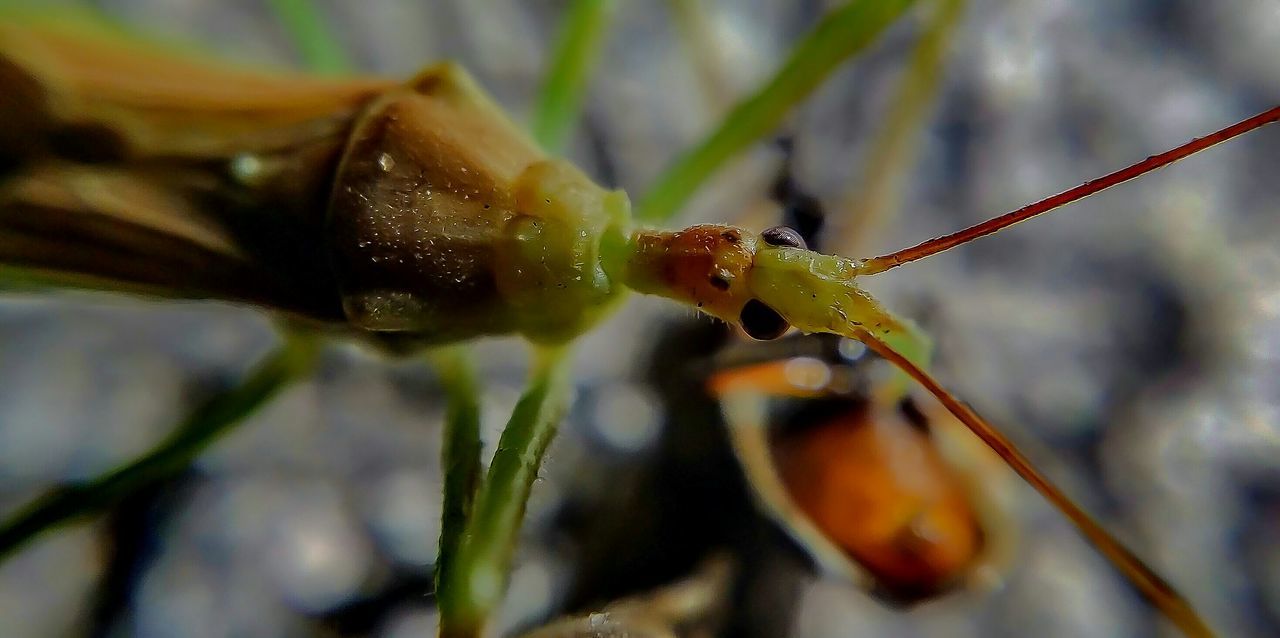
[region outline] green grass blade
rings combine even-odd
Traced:
[[[475,370],[464,348],[459,346],[439,350],[431,354],[431,358],[446,392],[448,403],[443,433],[442,464],[444,475],[444,491],[441,534],[435,574],[436,586],[448,579],[466,523],[471,514],[474,498],[480,481],[481,465],[480,417],[481,413],[479,384]]]
[[[574,0],[562,20],[555,49],[536,102],[531,124],[531,132],[535,140],[548,152],[559,153],[566,143],[573,126],[578,120],[587,79],[594,67],[616,4],[615,0]]]
[[[785,63],[761,89],[738,104],[706,139],[681,156],[659,176],[637,207],[636,218],[647,221],[659,221],[672,217],[697,189],[730,159],[763,136],[776,129],[790,109],[811,94],[840,63],[866,47],[912,4],[912,0],[853,0],[846,5],[829,13],[792,51]]]
[[[68,522],[100,512],[112,506],[131,493],[180,473],[210,444],[229,431],[277,394],[291,382],[302,377],[312,369],[318,348],[316,338],[309,335],[294,335],[253,370],[240,384],[214,397],[192,412],[169,437],[147,454],[88,482],[56,489],[23,508],[0,526],[0,560],[7,558],[27,542],[44,532]]]
[[[687,58],[694,72],[704,105],[709,112],[718,114],[727,108],[731,99],[732,84],[728,76],[724,51],[716,40],[714,18],[708,14],[706,0],[668,0],[667,5],[672,15],[672,19]]]
[[[503,433],[469,521],[449,578],[442,582],[437,594],[441,618],[441,636],[452,638],[477,636],[482,633],[487,618],[501,601],[506,589],[509,566],[530,493],[544,454],[569,403],[570,390],[567,351],[559,349],[542,352],[525,391],[515,408]]]
[[[344,50],[339,46],[331,28],[322,14],[311,0],[269,0],[269,5],[295,45],[305,65],[315,72],[328,75],[340,75],[352,71],[352,66]]]
[[[951,36],[964,10],[966,0],[935,0],[922,32],[888,106],[883,124],[879,126],[865,159],[860,177],[844,197],[838,210],[842,215],[833,218],[833,242],[825,249],[836,254],[857,255],[874,233],[887,222],[896,211],[907,171],[915,157],[919,136],[938,90]]]

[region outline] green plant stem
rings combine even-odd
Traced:
[[[844,6],[831,12],[793,48],[786,62],[762,88],[735,106],[708,137],[681,156],[659,176],[637,207],[636,218],[646,221],[660,221],[672,217],[704,182],[727,162],[748,146],[775,129],[792,107],[812,93],[840,63],[867,46],[912,4],[912,0],[853,0]]]
[[[440,637],[468,638],[480,635],[488,618],[505,595],[509,567],[529,496],[544,454],[569,403],[570,391],[567,348],[540,349],[527,387],[512,413],[501,437],[486,477],[477,498],[448,578],[442,581],[437,593],[441,619]]]
[[[307,67],[317,73],[329,75],[340,75],[352,71],[352,66],[344,50],[339,46],[327,21],[311,0],[270,0],[269,4],[281,25],[285,28]]]
[[[467,521],[471,515],[473,503],[480,480],[481,464],[480,416],[481,412],[478,378],[464,347],[456,346],[433,351],[430,357],[446,393],[448,402],[443,432],[442,465],[444,476],[444,487],[441,534],[435,572],[436,588],[448,579]]]
[[[547,152],[558,153],[563,149],[573,125],[578,121],[582,99],[587,80],[599,57],[599,52],[616,5],[616,0],[574,0],[562,20],[552,59],[542,83],[535,106],[530,128],[534,138]]]
[[[210,444],[229,431],[286,387],[312,370],[318,349],[316,336],[289,333],[284,344],[258,364],[240,384],[217,395],[193,411],[168,438],[143,456],[88,482],[59,488],[35,500],[0,525],[0,560],[7,558],[27,542],[44,532],[71,521],[95,514],[115,504],[131,493],[180,473]]]

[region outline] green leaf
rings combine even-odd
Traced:
[[[790,109],[809,96],[843,61],[864,49],[912,4],[912,0],[853,0],[844,6],[831,12],[794,47],[787,60],[772,78],[753,95],[740,102],[708,137],[681,156],[660,175],[640,202],[636,211],[637,220],[658,221],[671,218],[705,181],[748,146],[776,129]]]

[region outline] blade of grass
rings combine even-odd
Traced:
[[[856,255],[868,239],[895,213],[907,170],[914,158],[919,134],[938,90],[951,35],[963,12],[967,0],[937,0],[934,5],[887,109],[884,124],[879,128],[865,159],[860,178],[845,196],[839,209],[845,213],[832,219],[836,228],[832,243],[827,249],[835,254]]]
[[[704,104],[711,113],[721,114],[731,99],[731,84],[726,72],[726,62],[723,49],[718,46],[712,17],[707,13],[707,5],[704,0],[668,0],[667,4],[672,14],[672,19],[695,73]]]
[[[471,515],[475,494],[480,482],[480,419],[481,409],[477,375],[465,349],[459,346],[437,350],[430,357],[447,395],[448,404],[443,432],[442,463],[444,474],[444,490],[441,534],[435,572],[436,587],[449,578],[452,565],[468,519]]]
[[[340,75],[352,71],[352,66],[344,50],[339,46],[331,28],[322,14],[311,0],[270,0],[268,4],[278,20],[287,32],[307,67],[315,72],[328,75]]]
[[[553,55],[539,92],[530,126],[533,137],[544,150],[557,154],[563,149],[572,128],[579,118],[582,99],[588,77],[598,61],[600,49],[617,3],[613,0],[574,0],[562,19]]]
[[[279,393],[286,386],[302,377],[312,369],[318,350],[318,338],[308,334],[288,333],[284,344],[258,364],[241,383],[211,398],[188,416],[169,437],[146,454],[88,482],[56,489],[31,503],[0,525],[0,560],[7,558],[27,542],[44,532],[71,521],[95,514],[110,507],[134,491],[167,479],[181,472],[207,447]]]
[[[509,567],[529,496],[544,454],[569,403],[570,391],[567,349],[541,349],[527,387],[507,423],[469,520],[448,578],[442,582],[437,594],[441,618],[441,637],[458,638],[479,636],[483,631],[486,620],[501,601],[506,590]]]
[[[660,221],[672,217],[703,182],[746,147],[775,129],[792,107],[812,93],[839,64],[868,45],[912,4],[912,0],[853,0],[846,5],[831,12],[793,48],[786,62],[762,88],[738,104],[709,136],[680,157],[664,171],[641,199],[636,211],[636,218],[647,221]]]

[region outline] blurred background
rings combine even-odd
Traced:
[[[1224,636],[1280,634],[1280,333],[1279,130],[1264,130],[1040,220],[867,282],[870,291],[929,330],[938,347],[937,372],[964,398],[1005,429],[1060,484],[1185,593]],[[327,347],[318,374],[284,393],[173,481],[132,496],[107,515],[43,536],[0,566],[0,634],[7,636],[415,636],[435,634],[431,579],[440,517],[439,427],[444,405],[433,374],[420,360],[389,361],[351,344]],[[1020,486],[1013,515],[1022,538],[1002,588],[981,595],[958,593],[909,608],[893,607],[849,586],[819,578],[773,524],[754,512],[715,406],[697,392],[690,369],[718,345],[712,323],[659,300],[634,299],[579,349],[577,399],[536,485],[499,629],[508,634],[683,577],[715,549],[727,549],[740,565],[718,634],[749,636],[1156,636],[1172,631],[1048,505]],[[953,36],[935,105],[918,136],[917,161],[901,173],[900,212],[861,244],[862,256],[886,252],[1020,206],[1273,106],[1280,95],[1280,6],[1272,0],[972,0]],[[60,483],[94,477],[153,446],[195,404],[230,384],[278,341],[268,317],[253,310],[216,304],[153,303],[85,293],[0,297],[0,514]],[[716,65],[715,83],[697,71],[667,3],[620,1],[569,156],[602,183],[639,194],[678,151],[700,138],[732,102],[767,76],[831,2],[706,1],[697,45]],[[441,57],[461,61],[519,121],[526,121],[563,2],[320,2],[360,70],[402,77]],[[920,25],[907,19],[829,81],[788,123],[795,181],[836,215],[857,198],[853,184]],[[289,40],[262,3],[247,0],[100,0],[95,6],[130,24],[247,62],[298,66]],[[782,158],[776,145],[762,144],[699,195],[683,220],[777,219],[768,192]],[[518,394],[526,362],[514,341],[481,343],[487,445],[491,446]]]

